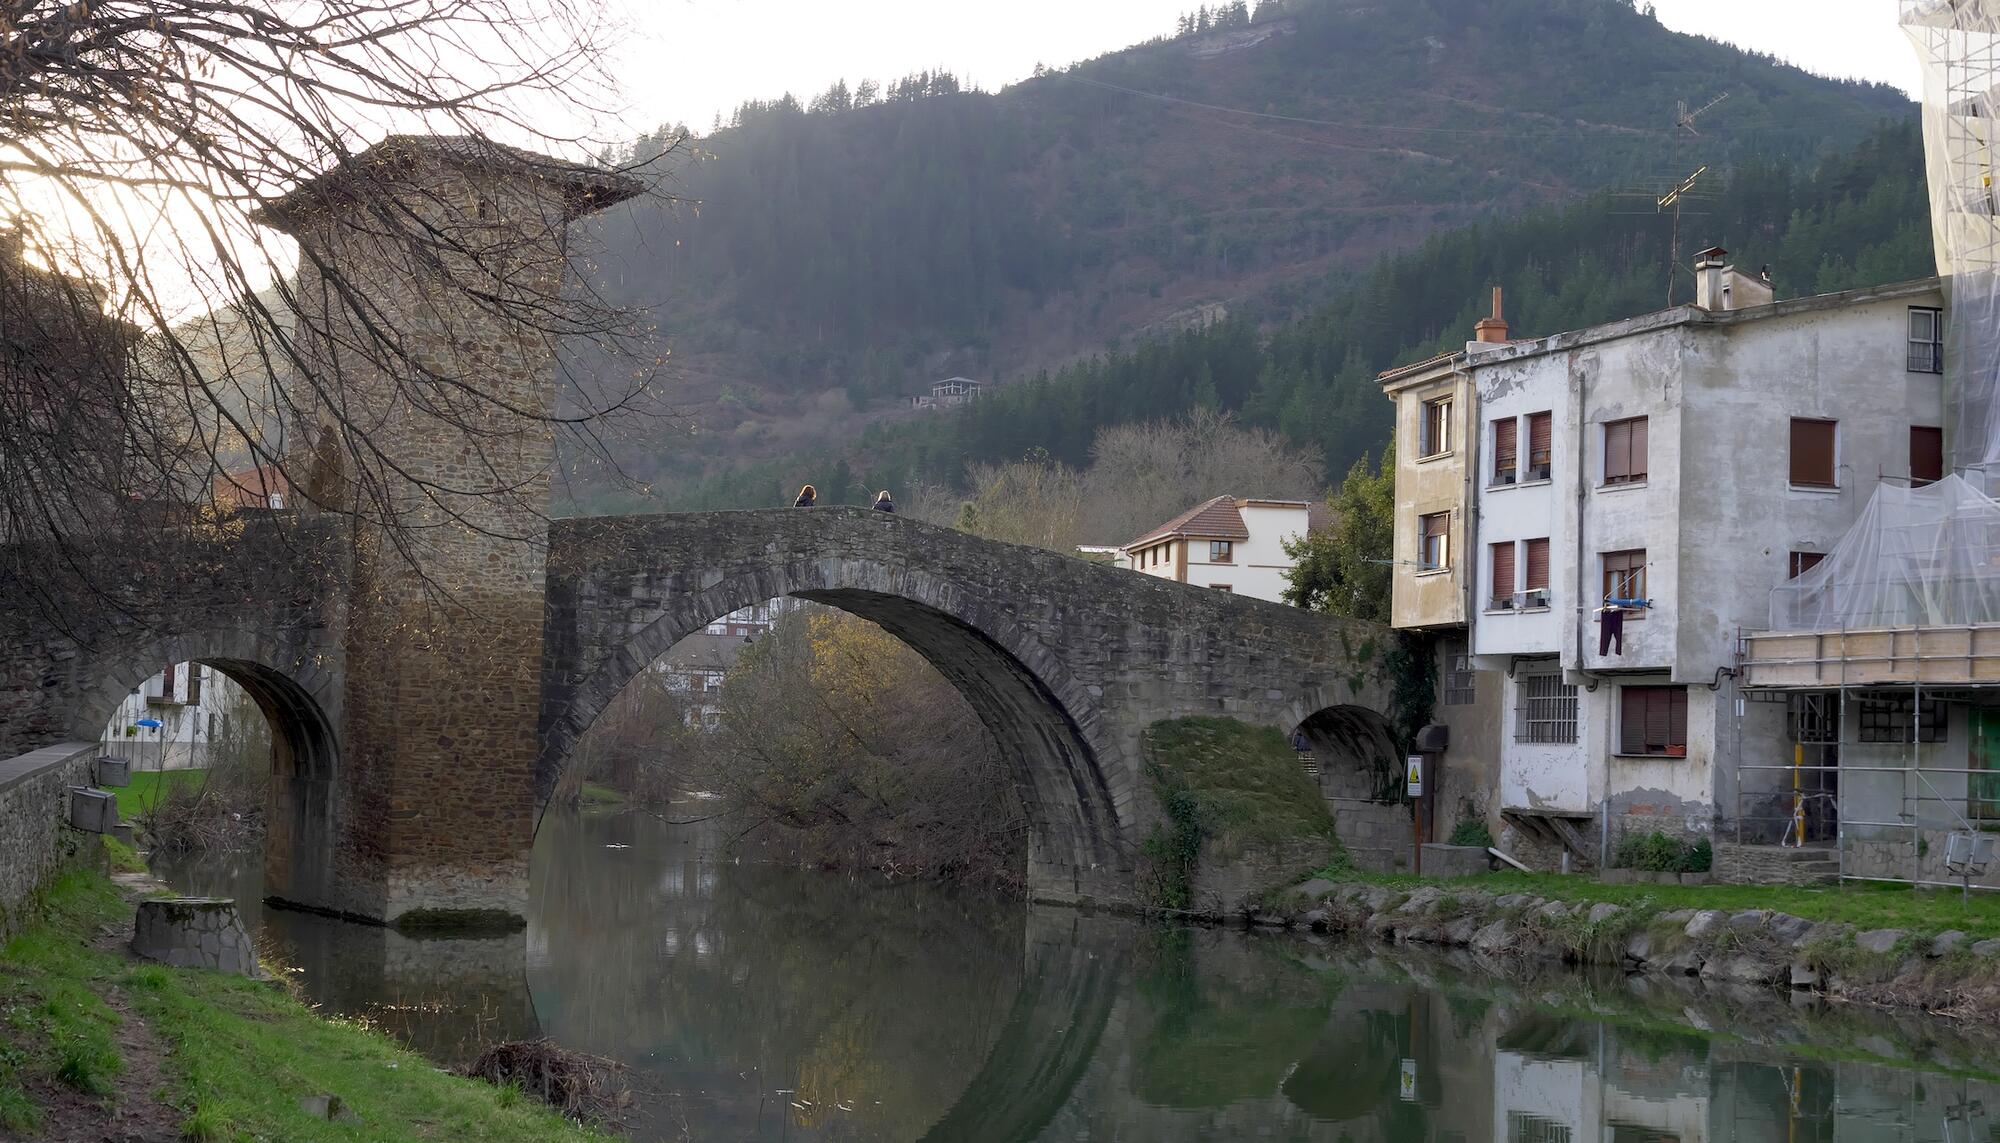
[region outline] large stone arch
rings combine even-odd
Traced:
[[[1029,884],[1040,897],[1088,896],[1079,873],[1129,869],[1130,802],[1117,799],[1115,776],[1101,761],[1116,756],[1089,690],[1074,680],[1062,660],[996,602],[938,574],[885,561],[830,557],[783,563],[720,579],[659,601],[657,614],[620,642],[544,719],[537,789],[546,794],[579,738],[627,684],[681,640],[733,611],[787,595],[829,605],[875,622],[920,653],[963,693],[1015,769],[1031,828]]]
[[[98,653],[90,662],[88,682],[73,707],[71,734],[77,741],[95,741],[124,697],[167,664],[192,662],[212,667],[243,688],[266,720],[271,737],[271,780],[266,802],[265,892],[274,897],[299,901],[318,901],[333,880],[337,856],[337,785],[341,758],[339,656],[311,642],[285,638],[288,632],[231,627],[156,635]]]

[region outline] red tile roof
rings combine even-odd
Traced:
[[[1199,505],[1155,528],[1124,545],[1128,550],[1154,541],[1171,537],[1187,537],[1247,541],[1249,534],[1233,497],[1224,495]]]

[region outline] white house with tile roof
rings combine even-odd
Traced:
[[[1278,602],[1289,583],[1285,575],[1295,562],[1284,550],[1284,542],[1301,537],[1320,522],[1323,507],[1306,501],[1249,499],[1220,496],[1197,506],[1121,546],[1122,564],[1144,574]]]

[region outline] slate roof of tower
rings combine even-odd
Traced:
[[[426,136],[390,135],[376,144],[296,186],[280,198],[253,212],[254,220],[279,227],[298,216],[306,206],[338,199],[358,176],[371,178],[407,167],[422,157],[432,157],[459,167],[498,173],[524,174],[555,184],[571,217],[581,216],[636,196],[644,187],[636,180],[625,175],[470,136]]]

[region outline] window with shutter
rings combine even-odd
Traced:
[[[1419,560],[1423,570],[1440,570],[1448,567],[1450,562],[1449,525],[1449,513],[1437,513],[1419,516]]]
[[[1512,541],[1491,544],[1491,578],[1490,607],[1495,610],[1512,608],[1516,579],[1516,544]]]
[[[1550,478],[1552,439],[1552,415],[1548,412],[1539,412],[1528,416],[1528,433],[1529,439],[1527,480],[1546,480]]]
[[[1621,688],[1620,753],[1632,755],[1684,755],[1686,751],[1687,692],[1684,687],[1628,686]]]
[[[1451,425],[1452,399],[1445,397],[1425,402],[1422,407],[1420,457],[1430,457],[1448,453],[1452,450]]]
[[[1544,538],[1526,540],[1526,552],[1524,590],[1531,592],[1539,590],[1545,592],[1549,585],[1549,540]]]
[[[193,705],[200,705],[202,698],[202,667],[196,663],[189,663],[188,668],[188,704]]]
[[[1812,569],[1821,563],[1825,557],[1823,553],[1799,551],[1789,552],[1788,578],[1795,578]]]
[[[1493,483],[1497,485],[1510,485],[1516,481],[1518,462],[1517,439],[1518,423],[1514,417],[1493,420],[1494,460]]]
[[[1942,431],[1940,427],[1912,426],[1910,430],[1910,474],[1913,486],[1920,487],[1941,479],[1944,473],[1942,439]]]
[[[1793,417],[1790,423],[1790,483],[1800,487],[1836,488],[1836,421]]]
[[[1646,600],[1646,552],[1642,549],[1603,553],[1602,558],[1604,599]],[[1638,616],[1628,614],[1628,620]]]
[[[1647,418],[1639,417],[1610,422],[1604,425],[1604,471],[1603,484],[1612,485],[1645,481],[1647,474]]]

